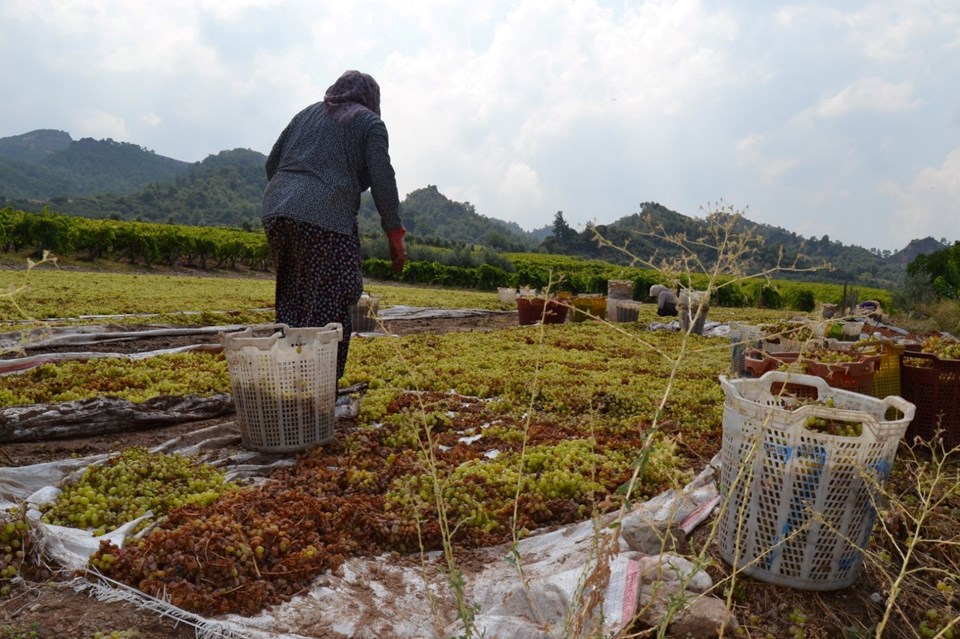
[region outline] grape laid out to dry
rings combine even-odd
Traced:
[[[28,527],[26,522],[15,507],[8,512],[0,514],[0,597],[7,597],[11,591],[10,580],[17,576],[24,557],[24,544]]]
[[[223,491],[233,487],[225,481],[222,473],[209,465],[201,464],[183,455],[152,453],[143,448],[129,448],[103,465],[91,465],[79,480],[63,487],[55,503],[42,505],[44,523],[94,530],[93,534],[99,536],[141,516],[150,510],[156,516],[161,516],[175,508],[186,505],[206,505],[215,501]]]
[[[850,363],[859,361],[862,358],[860,354],[849,351],[819,348],[803,355],[804,359],[816,361],[823,363]]]
[[[590,515],[595,504],[606,494],[611,508],[618,506],[614,491],[633,475],[632,462],[643,444],[643,433],[628,431],[572,439],[578,424],[531,423],[521,468],[518,425],[503,414],[493,420],[491,403],[439,394],[404,395],[389,404],[389,415],[379,427],[360,428],[299,456],[294,466],[275,470],[264,484],[228,492],[208,506],[186,504],[173,510],[141,538],[127,541],[122,548],[103,542],[90,564],[110,577],[198,614],[253,614],[308,588],[319,574],[336,568],[349,556],[387,552],[409,553],[443,547],[436,500],[442,498],[455,543],[464,546],[483,546],[510,541],[514,502],[518,498],[516,527],[523,534],[545,525],[574,522]],[[635,494],[652,495],[670,485],[669,469],[675,467],[674,449],[666,443],[656,443]],[[433,439],[433,463],[423,459],[424,425],[429,424]],[[436,472],[441,491],[424,477]]]

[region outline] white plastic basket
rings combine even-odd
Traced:
[[[363,295],[356,303],[349,306],[349,310],[352,328],[352,331],[356,333],[372,333],[377,331],[377,317],[379,309],[380,298]]]
[[[249,327],[237,333],[221,334],[243,446],[251,450],[265,452],[296,452],[312,445],[328,443],[333,438],[335,421],[337,344],[342,338],[342,326],[337,322],[322,327],[292,328],[284,324],[268,324]]]
[[[608,280],[608,299],[631,300],[633,299],[634,280]]]
[[[512,304],[516,303],[517,293],[517,289],[513,288],[503,287],[498,287],[498,297],[500,301],[505,303]]]
[[[747,347],[755,348],[759,346],[759,340],[761,336],[761,331],[760,327],[741,322],[733,321],[729,323],[729,336],[731,343],[731,369],[734,375],[741,377],[745,376],[746,372],[744,358]]]
[[[719,489],[723,499],[717,538],[722,558],[748,575],[767,582],[807,590],[833,590],[850,586],[858,576],[864,549],[876,519],[874,500],[877,488],[890,474],[898,445],[914,415],[914,405],[897,396],[880,399],[831,387],[820,377],[771,371],[759,378],[719,379],[725,393]],[[854,438],[809,431],[805,425],[809,416],[862,424],[862,434]],[[801,404],[794,396],[817,400],[817,404]],[[833,408],[818,403],[830,399]]]

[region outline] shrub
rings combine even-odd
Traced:
[[[810,312],[816,309],[816,301],[813,291],[803,288],[805,289],[796,289],[791,297],[791,302],[790,304],[792,309],[803,312]]]
[[[750,306],[751,301],[748,295],[739,283],[733,283],[724,285],[715,290],[713,294],[714,305],[721,307],[732,307],[741,308]]]
[[[783,300],[780,292],[775,286],[764,283],[759,288],[757,299],[757,304],[760,308],[775,309],[780,309],[783,305]]]

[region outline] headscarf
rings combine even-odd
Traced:
[[[370,75],[354,70],[348,70],[342,74],[334,84],[327,89],[324,98],[324,105],[328,115],[342,124],[346,124],[363,109],[367,109],[380,116],[380,89],[378,84]]]

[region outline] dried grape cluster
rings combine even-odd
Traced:
[[[933,335],[924,340],[921,347],[923,352],[931,353],[942,359],[960,359],[960,341],[937,335]]]
[[[18,509],[14,507],[7,512],[0,515],[0,553],[0,597],[5,597],[11,593],[10,581],[18,575],[25,553],[24,545],[28,529],[28,525]]]
[[[687,466],[683,454],[697,459],[718,445],[722,397],[714,372],[727,363],[727,354],[712,349],[677,378],[662,427],[685,433],[682,451],[670,436],[647,440],[647,431],[670,372],[668,360],[643,345],[612,338],[601,327],[562,325],[544,336],[543,365],[534,389],[530,379],[531,336],[518,332],[410,336],[398,341],[360,340],[342,384],[377,380],[363,399],[357,428],[338,429],[333,442],[298,456],[294,467],[275,470],[263,485],[229,493],[205,508],[187,506],[174,510],[140,539],[121,548],[105,545],[93,558],[94,565],[116,579],[201,614],[250,613],[283,600],[309,586],[318,574],[337,567],[346,556],[387,551],[414,552],[443,547],[437,507],[443,508],[456,546],[483,546],[512,540],[514,522],[520,534],[544,526],[575,521],[621,504],[617,491],[632,474],[641,450],[652,451],[633,496],[640,499],[670,487]],[[656,338],[666,352],[682,348],[679,336],[666,334]],[[706,442],[699,453],[690,443]],[[525,450],[521,475],[519,451]],[[533,418],[522,415],[533,406]]]
[[[133,629],[126,630],[98,631],[94,633],[92,639],[136,639],[141,636],[137,630]]]
[[[415,398],[407,394],[390,405],[390,420],[378,428],[361,428],[337,437],[332,443],[300,456],[292,468],[279,469],[262,486],[231,491],[206,508],[187,506],[173,510],[147,534],[121,548],[104,542],[90,563],[105,574],[154,595],[162,595],[176,605],[202,614],[251,613],[285,600],[309,586],[317,575],[337,567],[349,555],[388,551],[411,552],[441,548],[441,537],[433,485],[420,447],[424,442],[410,429],[416,417],[412,409],[423,401],[429,410],[418,418],[433,430],[436,474],[455,543],[471,546],[486,545],[510,540],[510,527],[518,478],[521,486],[518,528],[530,530],[549,524],[569,522],[587,517],[596,503],[615,491],[632,473],[631,462],[643,441],[640,433],[571,439],[576,425],[532,424],[522,475],[518,476],[520,443],[485,435],[466,444],[462,439],[491,421],[490,403],[430,393]],[[665,444],[656,446],[641,492],[659,492],[668,467],[676,467],[675,451]],[[495,448],[503,451],[492,459],[484,454]]]
[[[774,340],[787,339],[803,342],[819,338],[813,327],[807,323],[786,321],[780,321],[772,324],[766,324],[761,327],[767,340]]]
[[[233,488],[224,478],[221,472],[207,464],[200,464],[185,456],[174,454],[152,453],[142,447],[128,448],[105,464],[90,466],[78,480],[63,487],[55,502],[42,505],[43,522],[83,529],[90,528],[98,536],[110,531],[151,511],[157,517],[183,505],[206,505],[215,501],[223,491]]]
[[[306,588],[318,574],[339,566],[345,555],[357,551],[356,545],[341,533],[337,501],[325,499],[275,484],[268,490],[249,488],[231,492],[209,507],[187,506],[172,511],[164,522],[141,539],[131,541],[122,549],[104,541],[90,562],[106,575],[134,586],[151,595],[164,597],[174,605],[203,614],[235,613],[252,614],[266,606],[284,601]]]

